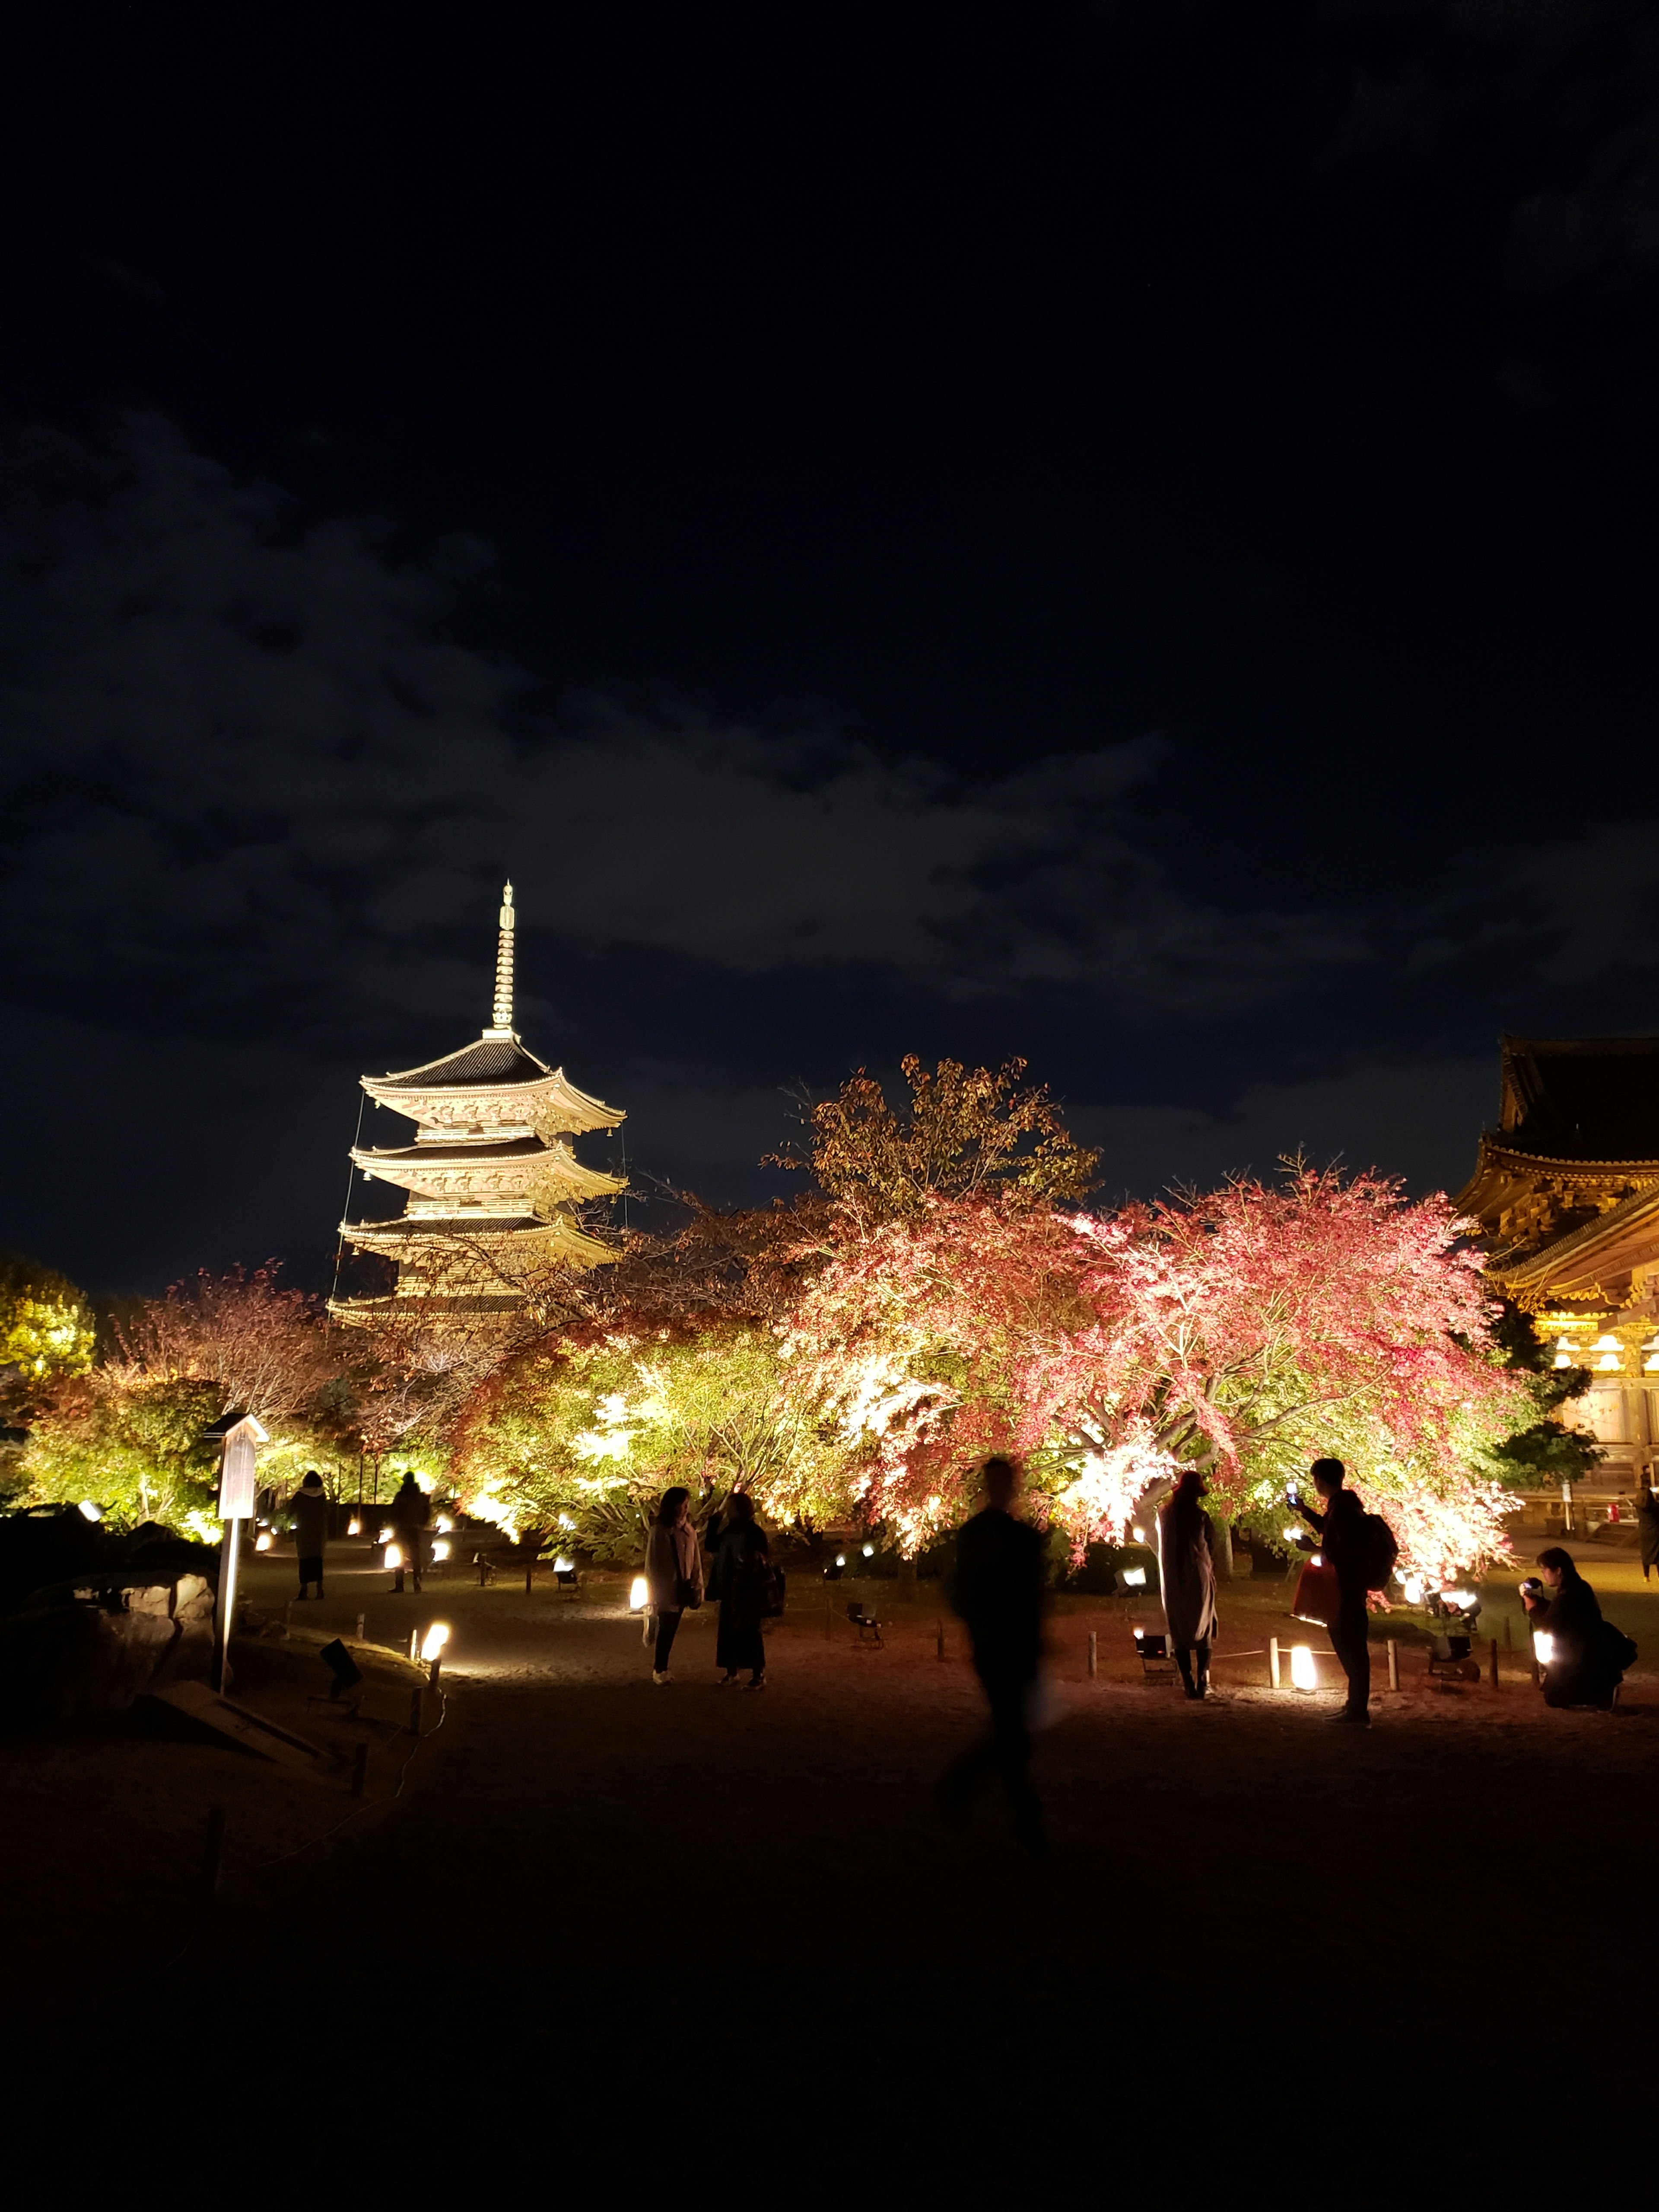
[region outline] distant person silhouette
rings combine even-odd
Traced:
[[[728,1496],[724,1517],[716,1513],[708,1524],[708,1539],[710,1563],[707,1593],[719,1601],[715,1661],[724,1670],[716,1686],[726,1687],[737,1680],[739,1670],[748,1667],[751,1674],[745,1689],[757,1690],[766,1687],[766,1662],[763,1626],[765,1599],[763,1579],[769,1547],[767,1536],[756,1520],[752,1498],[736,1490]]]
[[[1190,1467],[1182,1473],[1171,1495],[1160,1504],[1158,1519],[1160,1587],[1172,1652],[1189,1699],[1208,1698],[1211,1644],[1218,1626],[1212,1524],[1200,1502],[1207,1492],[1200,1470]]]
[[[298,1489],[291,1495],[288,1504],[298,1560],[299,1596],[302,1600],[309,1599],[311,1583],[315,1582],[317,1598],[324,1597],[324,1559],[328,1533],[330,1506],[320,1476],[316,1470],[307,1471]]]
[[[1022,1478],[1017,1467],[1004,1456],[988,1459],[981,1474],[987,1505],[960,1528],[948,1594],[954,1608],[968,1627],[975,1666],[988,1698],[990,1723],[989,1734],[951,1768],[940,1788],[940,1805],[949,1818],[963,1820],[981,1776],[994,1767],[1000,1773],[1012,1811],[1015,1836],[1029,1850],[1040,1855],[1047,1847],[1039,1802],[1030,1781],[1030,1706],[1036,1685],[1040,1664],[1044,1547],[1042,1536],[1013,1512]]]
[[[422,1591],[427,1525],[430,1514],[429,1502],[411,1472],[405,1472],[388,1511],[402,1559],[394,1571],[393,1594],[404,1593],[405,1571],[411,1575],[414,1591]]]
[[[1347,1696],[1343,1710],[1333,1718],[1352,1725],[1369,1727],[1370,1671],[1367,1561],[1364,1555],[1364,1508],[1357,1494],[1345,1487],[1346,1468],[1340,1460],[1327,1457],[1316,1460],[1309,1469],[1324,1510],[1310,1509],[1293,1492],[1291,1502],[1320,1535],[1322,1553],[1335,1570],[1339,1593],[1338,1618],[1328,1628],[1332,1644],[1347,1677]]]
[[[1650,1571],[1659,1565],[1659,1499],[1650,1484],[1644,1484],[1638,1514],[1641,1565],[1644,1583],[1649,1579]]]

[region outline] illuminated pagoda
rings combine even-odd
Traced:
[[[1594,1380],[1587,1395],[1563,1408],[1560,1418],[1592,1434],[1603,1449],[1603,1463],[1589,1488],[1629,1493],[1659,1465],[1659,1037],[1640,1036],[1548,1040],[1504,1037],[1499,1126],[1481,1134],[1475,1172],[1455,1202],[1461,1212],[1478,1222],[1491,1254],[1486,1271],[1493,1288],[1529,1314],[1557,1368],[1588,1367]]]
[[[422,1066],[361,1080],[368,1097],[416,1123],[415,1141],[387,1149],[353,1146],[351,1161],[365,1177],[396,1185],[409,1193],[402,1213],[386,1221],[343,1221],[339,1232],[347,1246],[389,1260],[396,1268],[395,1287],[386,1297],[331,1300],[337,1319],[359,1324],[513,1312],[525,1303],[525,1287],[561,1267],[586,1269],[615,1260],[615,1249],[580,1228],[574,1214],[585,1201],[621,1193],[625,1179],[587,1168],[574,1155],[573,1136],[620,1126],[625,1115],[581,1091],[525,1048],[513,1026],[514,910],[510,882],[501,904],[493,1021],[477,1041]]]

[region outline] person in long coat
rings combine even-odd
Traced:
[[[969,1630],[974,1666],[988,1700],[989,1733],[955,1763],[939,1787],[939,1809],[953,1822],[965,1819],[979,1778],[992,1768],[1000,1772],[1012,1812],[1015,1838],[1036,1856],[1047,1850],[1040,1804],[1030,1778],[1031,1704],[1039,1680],[1044,1591],[1044,1546],[1041,1535],[1015,1512],[1023,1476],[1014,1462],[999,1455],[986,1461],[982,1472],[986,1506],[958,1530],[946,1594]]]
[[[1519,1586],[1532,1629],[1547,1631],[1552,1640],[1552,1656],[1542,1664],[1544,1699],[1549,1706],[1610,1706],[1624,1671],[1611,1657],[1609,1634],[1594,1591],[1564,1547],[1552,1547],[1537,1555],[1544,1587],[1531,1580]]]
[[[768,1556],[768,1539],[755,1519],[753,1502],[746,1494],[734,1491],[727,1499],[725,1515],[716,1515],[708,1528],[710,1564],[708,1594],[720,1601],[715,1662],[724,1669],[717,1687],[729,1686],[745,1667],[750,1672],[750,1690],[765,1686],[765,1651],[762,1625],[763,1601],[761,1571]]]
[[[309,1598],[311,1583],[315,1582],[318,1599],[324,1597],[324,1558],[328,1534],[330,1505],[319,1473],[309,1469],[287,1504],[298,1558],[299,1595],[302,1601]]]
[[[1644,1485],[1638,1515],[1641,1562],[1644,1583],[1649,1579],[1650,1571],[1659,1566],[1659,1498],[1650,1485]]]
[[[704,1591],[704,1573],[696,1532],[690,1520],[690,1490],[678,1486],[665,1491],[647,1538],[646,1576],[655,1628],[653,1669],[653,1682],[659,1686],[669,1682],[670,1656],[684,1610],[701,1607]]]
[[[422,1591],[427,1527],[430,1516],[430,1504],[411,1472],[406,1471],[390,1505],[390,1517],[402,1559],[394,1571],[393,1595],[404,1592],[405,1571],[411,1574],[415,1591]]]
[[[1218,1626],[1212,1523],[1200,1502],[1207,1492],[1200,1470],[1190,1467],[1182,1473],[1171,1495],[1159,1506],[1158,1519],[1160,1583],[1171,1650],[1189,1698],[1202,1699],[1210,1695],[1209,1675],[1211,1645]]]

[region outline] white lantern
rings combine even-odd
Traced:
[[[632,1579],[629,1593],[629,1609],[635,1612],[643,1610],[649,1601],[649,1585],[646,1577],[640,1575]]]
[[[1310,1647],[1304,1643],[1292,1645],[1291,1654],[1292,1686],[1296,1690],[1311,1692],[1317,1688],[1317,1678],[1314,1655]]]

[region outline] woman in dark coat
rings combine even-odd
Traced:
[[[1171,1653],[1181,1673],[1188,1698],[1201,1699],[1209,1695],[1210,1644],[1218,1626],[1212,1525],[1200,1502],[1206,1492],[1200,1470],[1191,1467],[1182,1473],[1173,1492],[1158,1508],[1158,1546],[1160,1583]]]
[[[769,1549],[766,1535],[755,1519],[753,1502],[746,1494],[733,1491],[727,1501],[726,1516],[716,1516],[708,1527],[708,1542],[710,1559],[708,1594],[720,1602],[715,1660],[724,1671],[717,1686],[729,1686],[744,1667],[750,1670],[750,1690],[765,1686],[765,1654],[762,1626],[764,1601],[764,1567]]]
[[[1534,1632],[1545,1631],[1551,1639],[1551,1656],[1542,1663],[1545,1702],[1551,1706],[1609,1706],[1624,1672],[1611,1651],[1616,1632],[1610,1635],[1594,1593],[1566,1550],[1553,1546],[1537,1556],[1546,1589],[1531,1579],[1519,1588]]]
[[[288,1507],[296,1549],[301,1600],[309,1599],[311,1583],[315,1582],[318,1599],[324,1597],[324,1558],[328,1533],[330,1505],[319,1473],[310,1469],[289,1499]]]
[[[400,1563],[394,1571],[393,1594],[404,1593],[405,1571],[411,1574],[414,1591],[422,1591],[427,1526],[430,1515],[430,1504],[411,1472],[404,1472],[400,1486],[392,1500],[389,1513],[400,1554]]]
[[[1644,1485],[1638,1515],[1641,1562],[1644,1583],[1649,1579],[1650,1570],[1659,1566],[1659,1498],[1650,1486]]]

